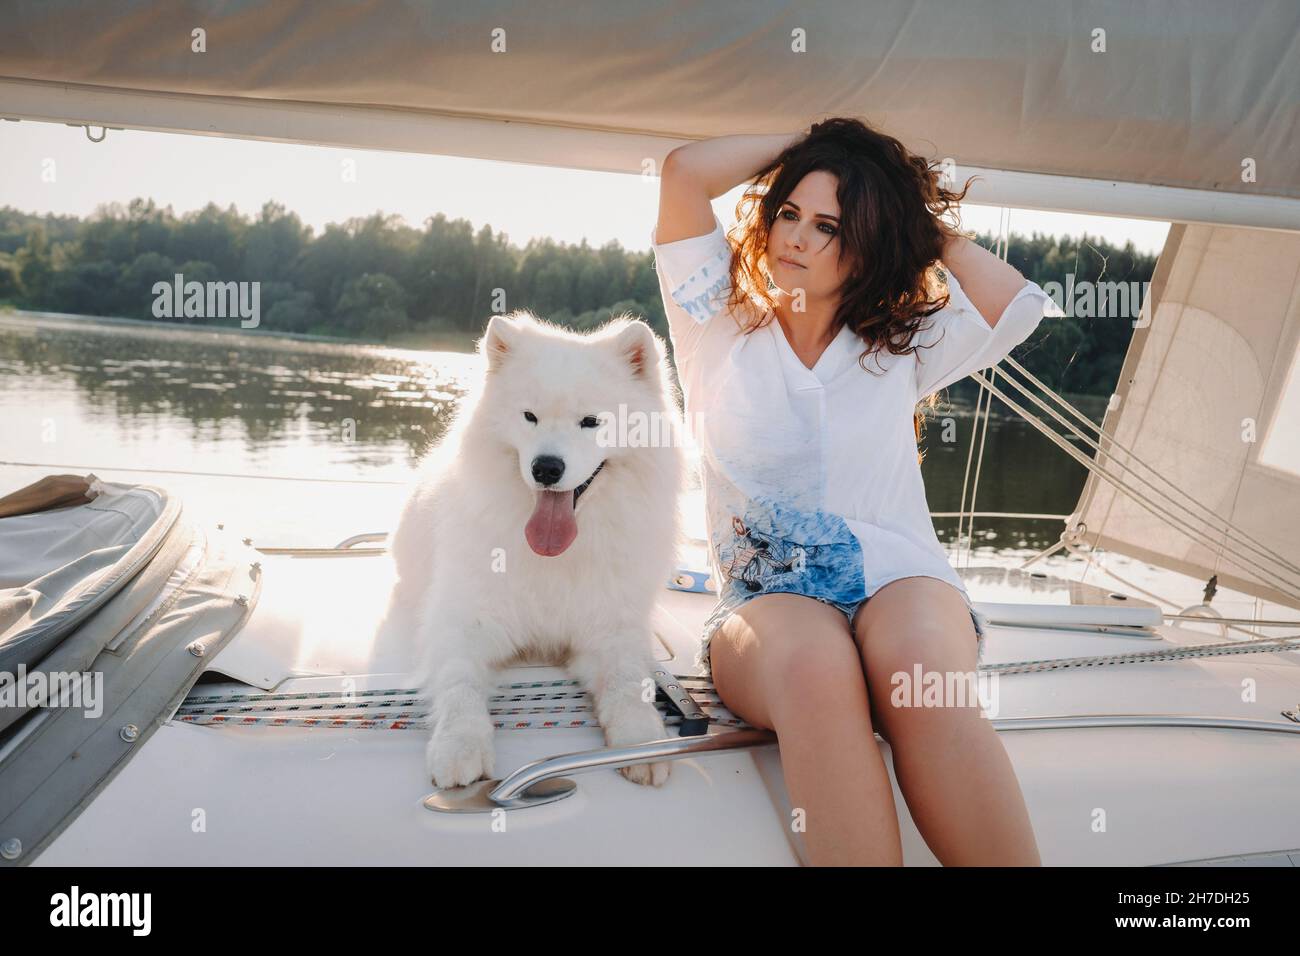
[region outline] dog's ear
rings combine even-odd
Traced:
[[[632,320],[613,337],[613,347],[633,373],[634,377],[649,377],[654,374],[660,359],[660,349],[655,335],[647,324],[639,320]]]
[[[478,345],[478,352],[485,357],[489,373],[498,370],[516,346],[517,326],[508,318],[498,314],[493,314]]]

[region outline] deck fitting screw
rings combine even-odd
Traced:
[[[0,856],[7,860],[13,860],[18,858],[22,852],[22,845],[20,839],[16,838],[11,838],[4,841],[0,846]]]
[[[243,544],[246,546],[251,546],[252,541],[251,537],[247,537],[243,539]]]
[[[127,724],[121,728],[119,736],[126,742],[133,742],[138,738],[139,732],[135,724]]]
[[[248,597],[240,593],[235,602],[242,606],[247,606],[248,602]]]
[[[251,564],[251,569],[255,571],[260,571],[261,567],[260,561],[256,561]]]
[[[205,647],[203,643],[199,641],[194,641],[188,645],[187,650],[193,655],[197,657],[203,657],[205,653]]]
[[[216,526],[218,530],[224,530],[224,523],[217,523],[217,525]]]

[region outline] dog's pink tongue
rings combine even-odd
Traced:
[[[577,536],[577,529],[573,507],[573,490],[560,492],[538,491],[535,509],[528,521],[525,529],[526,539],[536,553],[543,556],[556,556],[565,551]]]

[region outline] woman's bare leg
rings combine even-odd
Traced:
[[[812,865],[902,865],[902,850],[892,786],[872,725],[866,685],[859,656],[844,615],[833,607],[800,594],[772,593],[746,601],[715,633],[710,642],[710,658],[715,687],[726,707],[749,724],[777,732],[785,782],[794,808],[804,811],[804,841]]]
[[[1042,865],[1024,799],[1009,758],[989,719],[980,717],[978,700],[959,706],[960,701],[945,699],[943,707],[898,706],[891,698],[896,673],[914,684],[914,666],[919,663],[923,673],[960,674],[976,671],[976,635],[966,603],[956,589],[937,579],[914,577],[894,581],[880,589],[856,614],[854,632],[861,654],[877,729],[891,746],[896,777],[914,821],[933,853],[945,865]]]

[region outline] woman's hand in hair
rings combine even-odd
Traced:
[[[962,289],[988,325],[994,328],[1007,307],[1026,283],[1025,277],[1016,269],[972,240],[941,226],[947,238],[941,260],[945,270],[955,276]]]

